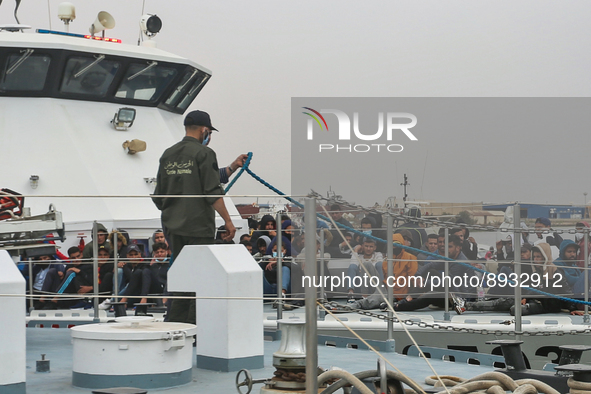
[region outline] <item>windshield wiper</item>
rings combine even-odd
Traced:
[[[97,58],[95,55],[96,59],[96,60],[84,68],[74,75],[74,79],[78,78],[80,76],[85,73],[91,68],[102,61],[104,58],[105,60],[105,55],[99,55]]]
[[[158,62],[154,61],[150,62],[148,66],[147,66],[143,69],[127,78],[128,82],[129,81],[141,75],[151,69],[157,65],[158,65]]]
[[[21,51],[22,55],[8,70],[7,69],[6,75],[12,74],[34,51],[34,49],[28,49]]]

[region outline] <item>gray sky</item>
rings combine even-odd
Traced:
[[[253,151],[252,170],[282,190],[290,193],[290,97],[566,97],[589,96],[591,56],[589,48],[591,4],[587,1],[414,1],[251,1],[247,2],[146,0],[146,12],[159,14],[163,21],[163,31],[156,37],[159,48],[190,58],[213,71],[213,77],[191,107],[210,111],[214,125],[222,131],[215,135],[211,146],[216,150],[221,165],[228,164],[240,151]],[[531,130],[531,139],[536,142],[535,149],[525,146],[520,149],[522,155],[508,155],[508,151],[487,151],[487,141],[494,137],[480,134],[454,135],[438,150],[421,151],[417,158],[398,160],[390,182],[400,184],[405,171],[418,167],[411,177],[410,198],[451,201],[495,201],[516,200],[538,202],[583,203],[583,192],[591,190],[587,176],[580,176],[591,164],[584,148],[590,145],[588,129],[565,135],[558,130],[551,135],[542,135]],[[140,0],[75,1],[78,18],[71,25],[71,32],[86,32],[99,10],[109,11],[115,18],[118,25],[106,35],[136,44],[142,4]],[[49,28],[47,2],[40,0],[23,0],[19,14],[21,23],[43,28]],[[469,181],[462,178],[462,163],[450,164],[449,151],[480,149],[485,160],[467,163],[471,171],[482,176]],[[231,191],[236,194],[270,194],[269,190],[245,175]],[[495,171],[494,161],[509,159],[524,169],[520,176]],[[0,10],[0,23],[12,23],[13,0],[4,0]],[[459,170],[460,193],[450,193],[447,168]],[[551,180],[535,167],[534,160],[554,161],[554,172]],[[50,0],[53,29],[62,29],[56,15],[59,1]],[[578,154],[574,157],[566,144],[556,145],[556,141],[572,141]],[[541,182],[548,184],[543,196],[531,186]],[[422,173],[443,172],[423,178]],[[400,187],[394,194],[400,198],[402,191]]]

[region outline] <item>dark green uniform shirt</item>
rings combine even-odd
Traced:
[[[202,144],[195,138],[186,136],[183,140],[166,150],[160,159],[155,195],[217,195],[217,197],[194,198],[152,197],[155,204],[162,213],[162,224],[173,234],[196,237],[214,237],[215,231],[215,212],[212,205],[221,195],[225,194],[219,180],[219,171],[215,152]]]

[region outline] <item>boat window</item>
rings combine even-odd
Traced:
[[[173,106],[177,101],[185,90],[189,85],[193,78],[197,75],[198,71],[196,69],[192,69],[184,74],[179,84],[172,93],[166,101],[166,105]]]
[[[7,56],[5,64],[0,75],[0,91],[39,91],[43,90],[45,85],[51,60],[49,56],[39,54],[35,55],[32,49],[27,50]]]
[[[203,73],[199,78],[198,77],[192,85],[190,89],[181,101],[177,106],[178,109],[185,111],[195,98],[196,96],[201,90],[209,78],[210,76]]]
[[[154,101],[159,99],[163,92],[169,85],[177,73],[177,69],[159,65],[155,61],[144,63],[134,63],[130,65],[114,97],[125,99],[129,99],[147,101]]]
[[[105,96],[109,87],[113,80],[115,75],[120,67],[118,62],[110,60],[105,60],[105,55],[99,55],[92,57],[73,57],[68,60],[63,77],[60,92],[99,96]]]

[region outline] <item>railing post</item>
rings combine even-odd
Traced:
[[[29,303],[29,308],[33,308],[34,304],[34,300],[33,296],[34,292],[34,288],[33,287],[35,279],[33,276],[33,260],[30,256],[29,259],[29,268],[28,266],[29,274],[29,296],[30,294]]]
[[[318,366],[317,321],[316,290],[311,282],[305,289],[305,309],[306,331],[306,393],[314,394],[318,392],[318,387],[317,370]],[[316,199],[312,198],[305,198],[305,221],[306,225],[305,236],[305,273],[306,277],[310,278],[310,283],[317,272],[316,247]]]
[[[584,281],[584,299],[586,303],[584,306],[584,314],[583,321],[585,324],[589,324],[589,305],[587,304],[589,300],[589,250],[588,246],[589,242],[589,228],[585,227],[584,230],[584,276],[585,274]]]
[[[514,206],[514,234],[513,239],[514,261],[514,273],[516,274],[515,299],[515,324],[516,340],[521,340],[522,328],[522,311],[521,300],[522,296],[520,284],[521,270],[521,245],[520,216],[520,206],[517,202]]]
[[[323,228],[320,232],[320,255],[319,262],[320,266],[319,270],[320,282],[320,298],[324,303],[325,297],[324,279],[325,273],[324,265],[325,259],[324,260],[325,245],[325,237]],[[324,309],[320,309],[318,318],[323,321],[325,317],[325,313]]]
[[[445,307],[444,312],[444,321],[451,321],[450,313],[449,308],[449,280],[446,279],[449,277],[449,260],[448,262],[449,254],[449,230],[446,226],[444,230],[445,242],[445,249],[444,254],[445,258],[444,265],[444,281],[445,292],[444,296],[445,298],[444,303]]]
[[[386,238],[387,242],[387,276],[386,280],[388,285],[388,278],[393,278],[393,218],[391,214],[387,214],[387,234]],[[388,319],[387,328],[388,332],[387,341],[393,341],[393,314],[392,310],[388,309]],[[385,288],[387,292],[387,298],[390,305],[393,305],[394,300],[393,293],[393,286],[387,285]]]
[[[282,249],[282,243],[281,220],[281,213],[277,211],[276,218],[276,225],[277,229],[276,233],[277,259],[277,296],[278,300],[277,305],[277,318],[279,321],[282,317],[283,305],[284,300],[282,292],[283,289],[282,284],[283,279],[282,266],[282,257],[281,253]]]
[[[117,302],[117,298],[119,290],[118,266],[118,237],[119,233],[115,227],[113,230],[113,254],[114,268],[113,272],[114,276],[114,288],[113,295],[114,293],[113,301]]]
[[[94,221],[92,230],[93,248],[93,297],[94,315],[93,322],[100,322],[99,315],[99,311],[98,307],[99,301],[98,297],[99,293],[99,288],[98,265],[98,226],[96,221]]]

